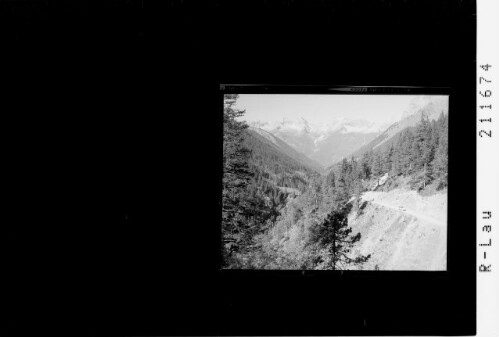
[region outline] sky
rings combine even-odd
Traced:
[[[377,126],[393,123],[401,119],[402,114],[416,96],[411,95],[301,95],[287,94],[283,95],[269,94],[240,94],[235,108],[247,110],[242,118],[249,123],[260,121],[273,123],[285,120],[297,120],[302,118],[315,125],[328,124],[342,118],[355,120],[360,119],[368,121]]]

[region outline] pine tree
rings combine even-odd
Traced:
[[[401,162],[400,156],[401,150],[399,146],[397,145],[393,147],[392,157],[391,174],[391,175],[395,176],[399,175],[402,171],[401,169],[401,165],[400,160]]]
[[[363,154],[363,155],[360,162],[360,173],[361,179],[370,179],[371,175],[371,168],[370,161],[369,152],[367,152]]]
[[[409,130],[404,130],[401,135],[400,140],[400,155],[399,159],[400,169],[403,174],[406,175],[408,174],[411,167],[412,161],[412,146],[414,141],[412,132]]]
[[[339,270],[343,270],[348,269],[348,265],[360,265],[368,261],[371,255],[364,256],[362,255],[355,257],[350,256],[352,247],[360,240],[361,234],[352,235],[352,228],[348,226],[348,208],[344,207],[330,212],[323,221],[313,228],[312,235],[312,240],[318,242],[323,246],[327,248],[327,254],[326,261],[327,265],[326,269]]]
[[[315,211],[317,210],[322,200],[322,185],[320,179],[313,179],[310,185],[311,202],[312,206],[312,210]]]
[[[435,157],[431,165],[433,169],[435,177],[439,183],[440,187],[447,186],[448,168],[448,132],[447,119],[442,114],[438,121],[439,133],[438,146],[435,152]]]
[[[440,133],[439,126],[437,121],[433,120],[431,126],[431,139],[430,141],[433,152],[434,155],[438,145],[438,141]]]
[[[361,168],[361,163],[358,161],[353,157],[352,157],[350,163],[351,161],[351,194],[354,196],[358,196],[363,190],[362,182],[363,176]]]
[[[410,156],[408,173],[410,174],[416,172],[421,169],[422,169],[423,165],[421,158],[421,149],[419,145],[418,138],[414,137],[410,146]]]
[[[386,149],[385,150],[382,155],[382,171],[383,173],[390,172],[392,167],[393,156],[394,150],[393,145],[392,145]]]
[[[351,178],[350,177],[351,167],[346,158],[344,158],[340,165],[340,169],[338,175],[338,182],[335,190],[336,192],[335,196],[336,203],[341,204],[347,202],[350,197],[351,192],[350,189],[350,182]]]
[[[328,187],[329,186],[334,188],[335,186],[335,175],[333,171],[332,171],[327,175],[326,179]]]
[[[223,186],[222,197],[222,227],[224,243],[224,262],[227,266],[232,251],[240,249],[247,245],[249,240],[247,228],[248,224],[248,219],[252,214],[251,210],[255,208],[251,201],[247,196],[246,190],[253,175],[249,167],[248,161],[251,155],[250,151],[243,146],[243,132],[248,126],[243,122],[235,120],[244,114],[244,111],[233,109],[239,95],[225,95],[223,123],[224,130],[223,137],[223,177],[222,182]]]
[[[427,116],[421,113],[421,119],[419,123],[416,128],[417,140],[419,148],[419,158],[416,158],[417,167],[422,169],[425,165],[427,166],[431,162],[433,154],[432,152],[431,139],[432,134],[431,125],[429,120]]]
[[[377,151],[373,153],[372,160],[372,175],[375,177],[379,177],[383,172],[383,163],[381,155],[379,151]]]
[[[416,142],[414,146],[417,144],[418,150],[418,155],[414,156],[415,168],[415,173],[418,174],[413,181],[416,185],[420,184],[423,189],[433,178],[432,165],[430,165],[433,160],[436,141],[436,136],[433,129],[434,123],[430,122],[428,117],[421,113],[421,119],[416,128]],[[416,148],[412,149],[416,151]]]

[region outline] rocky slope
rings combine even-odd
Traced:
[[[365,192],[359,201],[359,210],[350,214],[349,223],[355,233],[361,232],[361,239],[353,252],[355,254],[372,254],[371,259],[361,268],[365,270],[377,269],[382,270],[446,270],[447,234],[447,195],[446,191],[426,197],[422,196],[415,191],[400,189],[396,189],[388,192]]]

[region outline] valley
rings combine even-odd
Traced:
[[[285,120],[279,123],[253,123],[252,127],[263,131],[264,130],[285,142],[297,151],[305,155],[310,159],[318,163],[324,167],[327,167],[339,161],[363,145],[366,144],[376,137],[382,130],[378,129],[370,123],[360,120],[356,120],[344,119],[330,125],[324,126],[319,126],[313,125],[303,118],[301,118],[295,121]]]
[[[445,270],[447,242],[447,115],[443,101],[417,97],[399,122],[391,124],[384,130],[375,133],[372,124],[359,121],[344,120],[321,131],[302,118],[297,124],[286,120],[277,124],[254,123],[250,126],[236,118],[243,114],[227,105],[224,126],[224,165],[222,221],[222,237],[224,268],[232,269],[373,270]]]

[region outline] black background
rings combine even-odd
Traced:
[[[160,7],[138,1],[2,1],[1,10],[5,96],[13,108],[9,111],[19,129],[16,156],[29,161],[28,165],[19,165],[19,172],[32,181],[33,197],[45,215],[51,210],[62,215],[63,224],[56,227],[54,217],[43,216],[36,232],[57,238],[57,248],[47,244],[44,250],[52,254],[36,279],[48,279],[55,292],[40,289],[46,296],[35,308],[35,313],[46,312],[58,294],[57,313],[42,321],[45,327],[96,334],[262,335],[411,334],[451,335],[475,333],[475,44],[476,22],[474,1],[211,1],[199,3],[184,1],[167,1]],[[223,277],[218,270],[221,121],[219,99],[219,83],[445,86],[453,90],[450,108],[449,272],[444,278],[415,274],[313,277],[296,273],[246,273]]]

